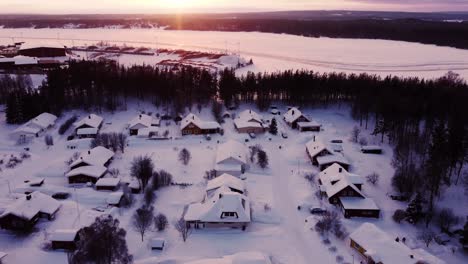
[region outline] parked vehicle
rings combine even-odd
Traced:
[[[282,132],[281,135],[282,137],[286,139],[287,137],[288,139],[288,134],[286,132]]]
[[[249,133],[250,138],[254,139],[255,137],[256,139],[256,134],[254,133]]]
[[[327,210],[322,208],[316,207],[311,207],[310,209],[309,207],[309,212],[312,214],[317,214],[319,215],[324,214],[328,211]]]
[[[409,197],[405,195],[399,194],[389,194],[389,196],[392,200],[401,201],[408,201],[409,199]]]
[[[69,197],[69,193],[65,192],[56,192],[58,193],[54,193],[52,196],[52,198],[59,200],[63,200],[68,198]]]

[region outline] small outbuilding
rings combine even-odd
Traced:
[[[375,203],[373,199],[369,198],[353,197],[340,197],[339,200],[340,206],[342,210],[345,217],[346,218],[356,217],[360,217],[379,218],[380,210]]]
[[[20,55],[31,57],[36,57],[40,58],[47,57],[62,57],[66,56],[66,50],[64,45],[48,43],[44,44],[40,44],[26,42],[26,43],[22,44],[20,49],[18,53]]]
[[[163,250],[165,246],[165,239],[161,238],[152,238],[149,243],[152,250]]]
[[[103,190],[110,191],[114,191],[118,189],[120,185],[120,179],[118,178],[101,178],[96,182],[95,186],[97,191]]]
[[[89,182],[96,183],[98,179],[104,176],[107,172],[107,168],[103,166],[96,165],[92,165],[90,166],[85,166],[79,167],[70,171],[65,175],[68,179],[69,184],[82,183],[87,183]]]
[[[289,109],[283,116],[284,121],[292,128],[294,129],[298,128],[298,123],[301,122],[310,122],[310,120],[304,115],[303,115],[301,111],[295,107],[293,107]]]
[[[361,147],[361,151],[362,153],[371,154],[382,154],[383,152],[383,150],[381,146],[374,145],[370,145],[368,146],[363,146]]]
[[[120,207],[122,204],[123,199],[124,195],[124,193],[119,191],[120,192],[116,192],[110,193],[107,199],[107,202],[109,206]]]
[[[76,243],[78,242],[79,238],[79,233],[78,235],[79,230],[75,229],[57,229],[50,235],[50,239],[52,247],[55,250],[60,249],[72,251],[76,249]]]
[[[321,125],[318,123],[314,121],[308,121],[310,122],[305,121],[307,122],[297,122],[297,128],[302,132],[308,131],[319,132],[321,129]]]

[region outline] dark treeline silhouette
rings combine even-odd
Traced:
[[[255,103],[261,111],[268,109],[271,103],[281,103],[300,106],[321,108],[340,105],[350,107],[352,117],[357,120],[363,129],[368,129],[382,141],[386,141],[394,147],[394,155],[392,163],[396,170],[392,183],[397,192],[408,194],[420,192],[430,201],[429,213],[433,211],[434,199],[441,195],[444,186],[460,183],[460,174],[468,159],[468,84],[452,72],[438,79],[426,80],[417,78],[379,77],[375,75],[334,73],[322,74],[304,70],[257,74],[251,73],[241,77],[236,76],[234,70],[226,69],[217,74],[195,68],[185,67],[174,70],[148,66],[123,67],[114,62],[75,61],[70,63],[69,68],[59,68],[48,72],[47,80],[38,91],[14,89],[8,96],[6,112],[8,123],[21,123],[45,110],[58,114],[67,109],[82,108],[97,111],[125,108],[129,99],[145,100],[167,109],[169,115],[181,114],[195,105],[199,107],[207,104],[214,99],[221,99],[227,107],[243,103]]]

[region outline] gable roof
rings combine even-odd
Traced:
[[[304,116],[300,110],[295,107],[294,107],[289,110],[283,115],[286,122],[291,123],[293,122],[302,116],[308,120],[309,120],[308,118]]]
[[[45,112],[32,119],[27,123],[34,125],[35,125],[44,129],[54,125],[57,118],[55,115],[48,113]]]
[[[343,155],[339,155],[333,154],[332,155],[328,155],[322,156],[317,157],[317,161],[319,165],[323,165],[333,163],[337,163],[341,164],[350,165],[350,164],[347,158],[346,159]]]
[[[98,180],[95,185],[97,187],[115,187],[119,185],[120,181],[120,179],[118,178],[102,178]]]
[[[191,123],[200,128],[201,129],[216,129],[220,128],[220,127],[219,123],[212,121],[205,121],[201,120],[198,116],[192,113],[190,113],[184,118],[183,118],[181,122],[180,127],[181,130],[185,128]]]
[[[99,178],[103,176],[107,171],[107,168],[103,166],[97,166],[91,165],[93,166],[82,166],[74,169],[67,173],[65,176],[69,178],[70,177],[78,176],[79,175],[83,175],[88,176],[94,178]]]
[[[251,122],[254,121],[260,123],[262,123],[262,119],[261,115],[250,109],[246,110],[245,110],[240,113],[239,114],[237,119],[243,120],[247,122]]]
[[[218,222],[226,222],[235,223],[250,222],[251,218],[250,213],[250,203],[247,197],[239,193],[220,190],[213,195],[212,198],[204,203],[197,203],[189,205],[188,209],[183,218],[187,221]],[[223,212],[236,212],[238,217],[236,218],[232,217],[228,218],[221,218]]]
[[[130,121],[129,125],[129,129],[131,129],[135,126],[137,125],[141,125],[146,128],[151,127],[154,121],[153,117],[150,116],[145,114],[141,114],[139,115],[138,115]]]
[[[370,198],[350,197],[339,197],[340,201],[344,209],[353,210],[379,210],[378,206],[375,204],[374,200]]]
[[[419,261],[430,261],[431,264],[443,264],[445,262],[426,252],[428,254],[421,254],[421,250],[412,250],[402,243],[397,242],[386,233],[373,224],[371,223],[364,223],[351,234],[350,233],[350,238],[366,250],[365,254],[377,263],[379,262],[384,263],[413,264],[417,263]]]
[[[0,217],[1,218],[7,215],[14,215],[23,219],[30,220],[39,213],[43,213],[52,215],[60,208],[61,204],[50,196],[37,191],[35,191],[29,195],[30,199],[28,200],[26,195],[18,199],[6,209]]]
[[[213,179],[208,181],[206,189],[207,192],[216,189],[220,188],[223,186],[234,189],[244,192],[245,190],[245,185],[244,181],[243,181],[238,178],[228,174],[225,173]]]
[[[306,147],[307,151],[311,157],[314,157],[324,150],[326,150],[331,154],[334,152],[328,147],[320,140],[317,138],[315,138],[306,143]]]
[[[110,193],[106,201],[109,205],[118,205],[120,202],[124,194],[122,191],[118,191],[120,192],[114,192]]]
[[[103,122],[103,118],[100,116],[94,114],[90,114],[88,115],[82,119],[74,123],[75,128],[78,128],[84,125],[94,128],[98,128],[102,123]]]
[[[108,149],[101,146],[99,146],[87,151],[83,151],[80,155],[70,166],[70,167],[74,167],[79,164],[82,163],[89,165],[96,165],[103,166],[114,156],[114,152]]]
[[[338,182],[332,185],[330,182],[323,186],[327,189],[325,191],[326,193],[328,198],[330,198],[332,197],[341,191],[348,187],[352,188],[355,191],[363,198],[365,198],[364,194],[353,184],[352,184],[348,178],[343,178]]]
[[[328,183],[335,182],[339,181],[344,178],[348,178],[351,183],[356,184],[364,184],[364,178],[361,176],[354,174],[349,173],[348,171],[343,168],[340,164],[336,163],[334,163],[326,169],[322,171],[317,175],[324,186]]]
[[[246,146],[239,142],[234,140],[228,140],[228,141],[219,145],[217,150],[216,159],[216,164],[221,163],[231,158],[237,161],[242,164],[247,164],[247,154],[248,150],[247,150]]]

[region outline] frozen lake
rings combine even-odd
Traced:
[[[240,74],[250,71],[260,72],[293,69],[309,69],[321,72],[329,72],[333,71],[361,73],[366,72],[383,75],[416,76],[427,78],[439,77],[449,71],[455,71],[468,80],[468,51],[459,49],[395,41],[379,40],[312,38],[282,34],[275,34],[251,32],[178,31],[151,29],[24,29],[0,29],[0,44],[9,44],[13,41],[44,42],[59,42],[65,45],[93,44],[99,41],[106,41],[110,43],[126,43],[132,46],[143,46],[165,48],[210,51],[219,52],[227,50],[232,53],[240,52],[242,57],[254,59],[254,65],[240,70]]]

